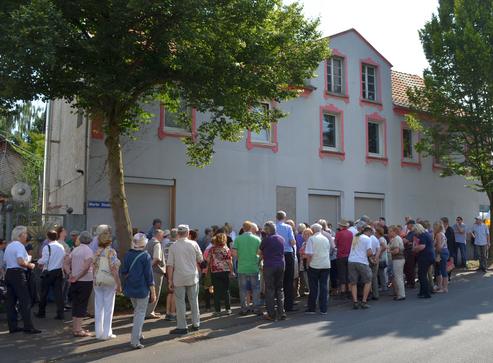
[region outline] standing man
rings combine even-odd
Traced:
[[[330,241],[322,233],[322,225],[316,223],[311,226],[311,228],[314,233],[308,240],[306,245],[305,252],[307,258],[309,282],[309,292],[307,313],[311,314],[315,313],[317,297],[319,301],[319,310],[322,315],[327,315],[328,299],[328,281],[331,265],[330,255],[331,245]]]
[[[465,225],[461,216],[456,217],[456,223],[453,227],[455,241],[454,256],[454,262],[458,267],[458,253],[460,250],[461,258],[461,266],[465,268],[467,261],[467,241],[466,236],[467,226]]]
[[[341,294],[345,294],[349,292],[348,283],[348,258],[351,248],[353,237],[353,233],[348,230],[350,224],[345,220],[341,220],[338,224],[340,230],[336,233],[335,238],[335,242],[337,250],[337,255],[336,262],[338,274],[339,285]]]
[[[7,247],[5,251],[4,258],[6,265],[6,273],[5,280],[7,287],[7,292],[6,305],[9,333],[14,333],[22,331],[29,334],[34,334],[42,332],[33,327],[31,309],[31,298],[26,274],[27,270],[33,270],[35,266],[30,260],[25,247],[28,235],[26,226],[18,226],[13,229],[11,237],[12,241]],[[17,311],[16,306],[18,302],[24,325],[23,329],[18,327]]]
[[[196,264],[203,262],[203,256],[199,246],[196,242],[188,239],[189,229],[189,225],[179,225],[177,230],[178,234],[178,238],[176,242],[170,246],[169,253],[169,258],[167,262],[167,273],[169,281],[169,287],[170,291],[174,291],[176,301],[177,323],[177,328],[172,330],[170,334],[187,334],[188,330],[186,318],[186,308],[185,295],[187,296],[192,312],[192,324],[191,331],[198,331],[200,326],[200,317],[198,301],[199,283],[199,272]]]
[[[159,318],[160,314],[155,312],[155,309],[158,303],[163,282],[163,279],[166,272],[166,265],[163,250],[161,244],[164,238],[164,232],[160,229],[154,230],[154,235],[152,239],[147,243],[146,248],[148,252],[152,259],[151,263],[153,274],[156,298],[153,302],[148,305],[146,314],[146,318]]]
[[[51,286],[53,290],[55,301],[57,308],[57,314],[55,319],[62,320],[64,319],[64,308],[63,289],[64,279],[62,269],[65,256],[66,256],[64,247],[57,241],[58,233],[54,230],[49,230],[47,233],[47,238],[49,242],[47,246],[43,247],[42,252],[42,257],[38,260],[38,264],[44,269],[41,275],[41,293],[38,313],[35,315],[39,318],[46,318],[46,307],[48,294]]]
[[[475,222],[472,227],[472,231],[471,232],[474,238],[474,243],[477,254],[479,256],[480,266],[478,270],[483,270],[481,271],[486,272],[487,268],[487,252],[490,246],[489,233],[488,227],[483,222],[482,218],[478,216],[475,218]]]
[[[149,230],[146,236],[150,240],[154,235],[155,231],[162,228],[162,223],[161,219],[157,218],[153,220],[152,225],[152,226]]]
[[[254,310],[258,315],[262,314],[260,303],[259,259],[258,252],[261,241],[260,238],[252,233],[253,224],[249,221],[245,221],[242,226],[244,233],[235,238],[232,250],[232,255],[238,258],[238,272],[239,288],[241,307],[240,315],[246,315],[248,311],[247,297],[249,284],[251,288],[253,297]]]
[[[403,239],[404,247],[404,253],[405,259],[404,272],[406,279],[406,286],[413,289],[415,288],[416,266],[416,259],[415,255],[413,251],[413,244],[414,234],[413,229],[416,224],[414,220],[408,219],[406,223],[406,234]]]
[[[262,241],[259,248],[261,257],[263,261],[263,275],[265,283],[265,297],[267,310],[267,314],[264,318],[269,321],[273,321],[277,319],[285,320],[286,316],[284,308],[284,295],[283,288],[285,261],[284,247],[285,243],[283,237],[276,233],[276,226],[271,220],[265,223],[263,230],[266,236]]]
[[[296,243],[293,231],[290,225],[285,223],[286,215],[285,211],[278,211],[276,214],[276,233],[284,239],[284,251],[285,267],[283,284],[284,296],[284,307],[286,312],[295,311],[294,304],[294,265],[295,261],[294,256],[294,247]]]

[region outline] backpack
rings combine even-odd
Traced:
[[[103,250],[98,257],[98,269],[94,279],[95,286],[100,287],[111,287],[116,285],[115,280],[111,271],[109,253],[106,257],[102,254],[107,250]]]

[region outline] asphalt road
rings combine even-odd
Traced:
[[[146,321],[144,328],[146,349],[135,351],[129,349],[129,335],[131,328],[131,316],[117,316],[113,322],[113,329],[119,338],[110,342],[101,342],[93,338],[77,339],[70,336],[70,322],[60,322],[52,319],[36,320],[35,325],[44,330],[43,334],[28,336],[21,333],[12,335],[6,334],[6,323],[0,317],[0,363],[45,362],[108,362],[123,363],[130,362],[147,363],[170,362],[225,362],[229,363],[254,362],[376,362],[380,363],[391,362],[493,362],[493,344],[491,344],[493,327],[493,273],[464,272],[455,278],[451,285],[449,294],[434,295],[432,299],[424,300],[416,298],[416,290],[408,290],[407,301],[396,302],[386,295],[373,304],[370,309],[353,311],[350,303],[330,303],[328,315],[306,315],[302,312],[289,315],[286,321],[271,323],[260,321],[254,316],[240,317],[236,314],[226,318],[214,318],[209,314],[202,314],[203,328],[198,334],[179,339],[168,334],[175,324],[163,321]]]
[[[143,350],[102,357],[101,362],[205,362],[380,362],[493,362],[492,334],[493,330],[493,278],[491,274],[467,273],[459,277],[451,284],[449,294],[434,295],[432,299],[426,300],[418,299],[415,291],[408,291],[407,301],[394,302],[388,296],[372,304],[371,309],[353,311],[349,304],[333,307],[327,316],[296,314],[283,322],[267,323],[251,321],[222,330],[206,331],[201,335],[183,340],[176,340],[150,344]]]

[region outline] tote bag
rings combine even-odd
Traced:
[[[98,270],[95,276],[95,286],[102,287],[110,287],[116,285],[115,280],[111,271],[109,254],[107,250],[103,250],[98,257]],[[106,253],[106,256],[103,254]]]

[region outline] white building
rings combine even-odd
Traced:
[[[311,223],[322,216],[334,224],[340,217],[352,219],[366,213],[373,219],[384,215],[389,223],[401,223],[406,215],[423,217],[433,221],[442,216],[455,217],[462,214],[467,222],[479,213],[481,205],[488,205],[486,196],[464,187],[467,181],[460,177],[441,178],[439,166],[430,158],[422,158],[415,150],[413,144],[419,137],[407,128],[404,117],[408,110],[407,87],[422,83],[420,77],[392,71],[392,65],[354,29],[330,36],[333,59],[320,63],[315,77],[300,97],[271,107],[278,107],[290,114],[269,130],[259,134],[247,133],[239,143],[217,142],[213,164],[201,169],[186,166],[185,148],[180,139],[187,131],[174,128],[172,116],[156,103],[152,110],[156,116],[153,123],[142,127],[136,141],[124,140],[125,183],[133,226],[147,230],[153,218],[160,217],[168,227],[182,222],[201,229],[207,226],[229,222],[238,228],[243,220],[248,219],[260,223],[273,218],[276,209],[286,209],[290,218]],[[109,191],[105,165],[106,151],[97,121],[88,126],[88,121],[62,101],[54,101],[50,105],[48,132],[45,211],[62,214],[68,206],[77,214],[86,214],[88,227],[102,223],[114,224],[108,204]],[[193,112],[193,133],[207,115]]]

